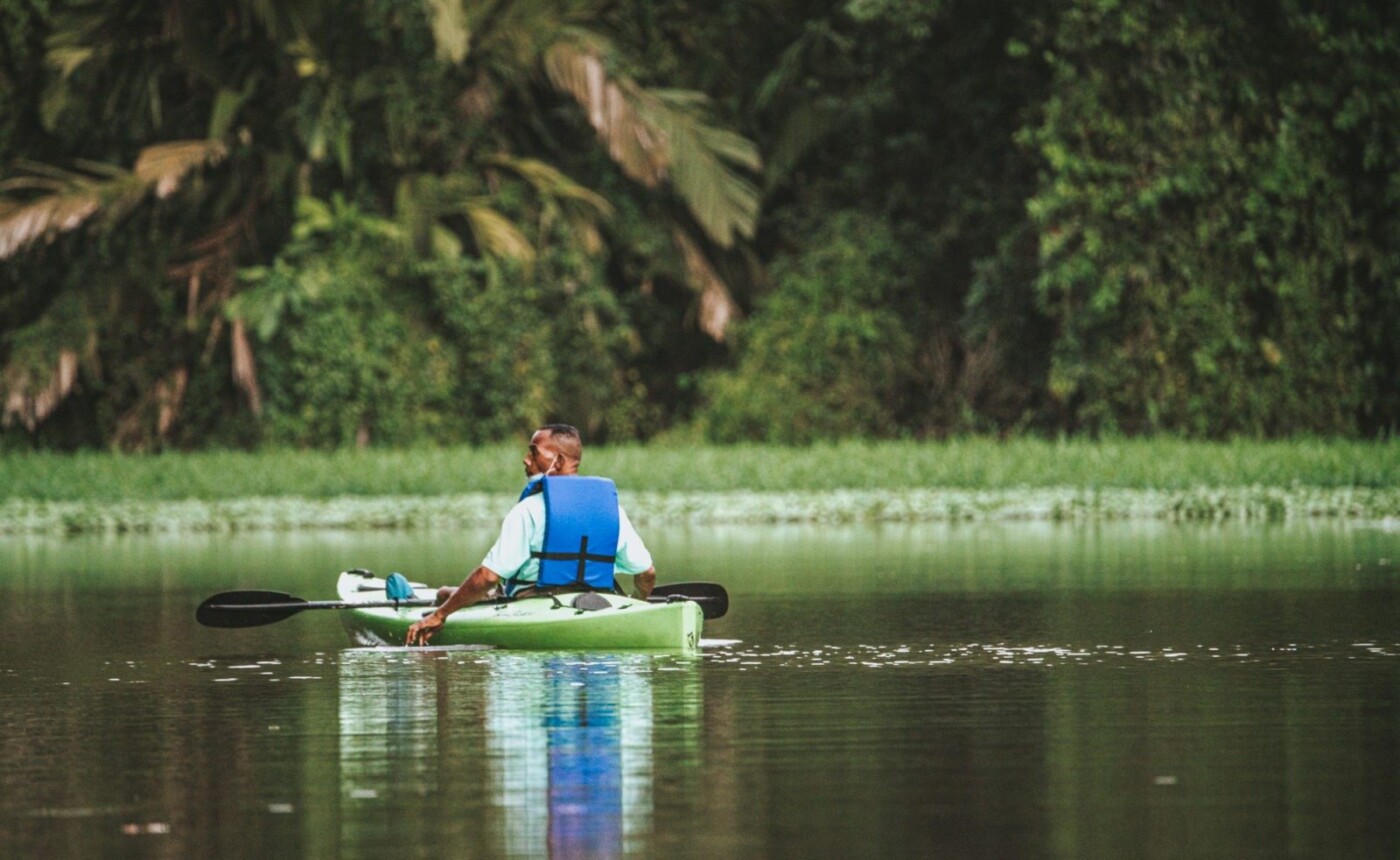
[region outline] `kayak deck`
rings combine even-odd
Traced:
[[[704,619],[699,605],[690,600],[650,603],[621,595],[590,592],[566,592],[543,597],[531,597],[505,602],[486,602],[467,607],[451,615],[430,642],[434,645],[480,645],[514,649],[545,650],[672,650],[693,653],[698,649]],[[420,606],[349,609],[340,614],[353,642],[360,645],[404,645],[408,627],[432,610]],[[342,601],[349,603],[385,600],[385,580],[361,571],[342,572],[336,588]],[[606,608],[584,609],[571,605],[579,593],[595,594],[607,603]],[[437,589],[413,583],[416,599],[433,600]]]

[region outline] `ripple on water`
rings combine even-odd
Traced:
[[[244,655],[226,658],[208,658],[200,660],[184,661],[182,665],[197,672],[210,682],[217,684],[303,682],[323,680],[325,676],[321,673],[334,661],[328,660],[324,652],[316,652],[303,658],[269,657],[251,657]]]
[[[1313,644],[1291,643],[1269,646],[1253,644],[1171,646],[1147,648],[1108,644],[1073,646],[1047,644],[961,643],[823,645],[819,647],[765,646],[725,647],[705,652],[704,661],[709,664],[734,667],[743,672],[755,667],[826,668],[837,666],[872,669],[938,666],[990,667],[1123,666],[1145,663],[1210,663],[1255,664],[1276,667],[1327,660],[1386,660],[1400,657],[1400,643],[1385,646],[1374,642],[1352,643],[1330,642]]]
[[[700,660],[708,665],[745,671],[765,667],[829,669],[839,667],[876,670],[934,666],[989,667],[1126,666],[1147,663],[1241,664],[1280,668],[1327,661],[1384,662],[1400,658],[1400,642],[1340,640],[1314,643],[1153,645],[1093,644],[932,643],[783,645],[718,639],[704,640]],[[299,657],[238,655],[155,664],[138,661],[103,661],[94,677],[76,682],[130,685],[160,684],[169,679],[170,668],[196,673],[204,683],[227,685],[278,683],[315,683],[335,676],[340,662],[372,656],[376,661],[416,663],[427,657],[461,662],[479,662],[501,671],[510,667],[497,665],[502,656],[517,653],[453,647],[412,649],[390,648],[352,649],[334,654],[319,652]],[[663,661],[645,661],[648,671],[679,670]],[[65,688],[74,681],[45,678]],[[5,676],[16,680],[24,673],[9,671]]]

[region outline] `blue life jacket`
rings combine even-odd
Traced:
[[[606,478],[575,476],[558,477],[548,476],[528,484],[521,495],[522,499],[537,492],[543,492],[546,512],[546,523],[542,549],[530,554],[540,560],[538,587],[581,586],[602,590],[612,590],[620,523],[617,493],[614,482]]]

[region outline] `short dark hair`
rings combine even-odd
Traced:
[[[580,434],[577,428],[569,424],[556,423],[543,425],[537,430],[550,432],[551,440],[563,456],[576,462],[581,462],[582,450],[582,443]]]

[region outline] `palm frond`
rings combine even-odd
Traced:
[[[483,163],[509,170],[518,175],[531,185],[541,197],[559,200],[575,201],[602,217],[610,217],[613,213],[613,208],[606,198],[576,182],[554,166],[536,159],[514,157],[503,153],[482,158]]]
[[[528,266],[533,264],[536,254],[535,245],[516,222],[491,205],[494,196],[486,193],[478,176],[454,172],[443,176],[428,174],[409,175],[401,180],[395,193],[395,216],[403,234],[417,254],[453,257],[461,254],[461,244],[440,220],[452,216],[465,217],[478,249],[489,256],[518,261]],[[605,214],[611,214],[611,208],[603,198],[577,184],[549,165],[529,159],[515,159],[505,156],[492,156],[486,163],[513,170],[550,200],[564,199],[583,202],[579,207],[595,217],[600,209]]]
[[[463,209],[477,244],[483,251],[496,257],[516,260],[528,266],[533,264],[535,257],[534,247],[520,229],[508,218],[490,206],[477,203],[469,203]]]
[[[255,361],[251,343],[247,335],[246,326],[242,319],[233,319],[231,330],[232,376],[235,384],[245,395],[250,409],[256,416],[260,416],[262,409],[260,388],[258,384]]]
[[[736,134],[709,124],[707,116],[692,105],[669,103],[667,99],[654,97],[644,101],[644,111],[649,121],[662,131],[669,143],[673,184],[705,232],[721,247],[731,247],[736,236],[752,237],[756,227],[760,204],[760,192],[756,185],[728,166],[727,161],[756,170],[761,166],[755,145]]]
[[[153,145],[142,150],[138,156],[133,171],[137,178],[154,187],[157,198],[165,199],[178,189],[189,172],[197,167],[216,164],[227,155],[227,147],[221,140],[185,140]]]
[[[586,113],[587,119],[604,143],[610,156],[629,177],[649,187],[656,187],[666,179],[669,162],[667,142],[659,132],[642,118],[635,106],[639,93],[638,88],[627,79],[614,79],[606,68],[604,51],[607,44],[594,37],[577,35],[553,43],[544,54],[545,71],[555,87],[573,96]]]
[[[423,0],[428,16],[438,58],[453,64],[461,64],[468,55],[472,34],[471,23],[466,10],[464,0]]]
[[[576,99],[613,159],[629,177],[653,188],[668,179],[708,236],[722,247],[731,247],[736,236],[753,236],[761,198],[757,187],[734,168],[758,170],[762,164],[754,143],[712,122],[707,97],[690,91],[646,90],[627,77],[612,74],[606,61],[611,49],[605,40],[580,30],[568,30],[544,52],[545,71],[553,85]]]
[[[63,349],[58,353],[51,373],[42,386],[36,389],[31,384],[27,375],[14,376],[6,381],[6,400],[0,422],[7,426],[17,419],[30,433],[55,410],[76,385],[79,357],[77,352],[71,349]]]
[[[4,395],[4,405],[0,415],[0,425],[8,426],[17,421],[31,432],[55,411],[76,386],[81,357],[85,354],[90,360],[96,351],[96,335],[83,302],[73,296],[63,296],[39,320],[12,334],[9,360],[0,371],[0,389]]]
[[[770,191],[786,180],[804,157],[825,139],[840,130],[847,114],[842,105],[833,99],[800,101],[786,112],[772,148],[764,177],[765,189]]]
[[[224,143],[214,140],[192,140],[157,144],[142,150],[132,172],[110,165],[84,162],[79,165],[87,172],[79,172],[34,162],[21,162],[19,166],[28,173],[0,182],[0,193],[43,191],[45,196],[23,200],[0,198],[0,259],[8,258],[38,240],[76,229],[97,213],[104,211],[113,218],[119,217],[153,188],[158,198],[165,198],[174,193],[193,168],[219,162],[228,152]]]
[[[210,114],[208,137],[212,139],[221,139],[228,135],[239,112],[252,96],[256,87],[256,81],[250,79],[240,91],[225,87],[220,89],[215,97]]]
[[[75,229],[98,211],[101,205],[101,196],[91,189],[66,193],[56,193],[23,205],[10,204],[5,210],[0,210],[0,259],[6,259],[40,238]]]
[[[61,76],[65,78],[70,77],[76,70],[95,56],[96,52],[92,47],[84,45],[57,45],[47,50],[46,59],[49,64],[60,72]]]
[[[451,230],[439,224],[434,224],[431,229],[430,236],[430,246],[433,256],[442,259],[455,259],[461,256],[463,248],[460,238]]]
[[[38,178],[50,180],[61,185],[61,190],[66,189],[77,183],[90,182],[93,178],[87,174],[28,159],[20,159],[14,164],[17,170],[23,171],[23,175],[6,182],[31,178]]]
[[[676,229],[673,234],[676,243],[682,254],[688,282],[699,294],[697,322],[701,330],[717,342],[723,342],[727,334],[728,325],[742,314],[723,279],[717,273],[698,243],[682,230]]]
[[[162,440],[166,439],[180,411],[187,388],[189,374],[187,368],[179,367],[157,382],[152,393],[157,405],[157,437]]]

